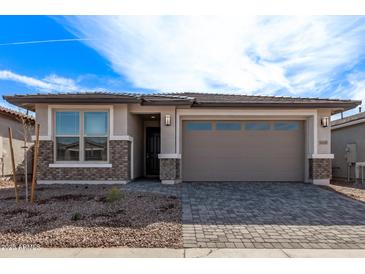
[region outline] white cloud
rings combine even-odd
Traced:
[[[61,91],[74,92],[78,92],[84,90],[76,84],[75,80],[68,78],[61,77],[54,74],[50,74],[52,75],[46,76],[44,79],[43,77],[43,81],[52,85],[53,85],[53,87]]]
[[[334,93],[340,97],[342,97],[346,96],[355,100],[362,100],[363,104],[361,105],[365,106],[365,72],[354,72],[349,74],[346,78],[346,85],[344,86],[340,86]]]
[[[351,97],[352,98],[356,100],[362,100],[364,106],[365,100],[365,72],[360,72],[362,73],[354,73],[349,75],[348,77],[349,87],[345,92],[349,92],[348,93]]]
[[[38,89],[52,89],[53,87],[50,83],[30,77],[22,75],[17,74],[7,70],[4,70],[0,71],[0,80],[7,80],[12,81],[19,82],[28,86],[34,87]]]
[[[49,93],[56,92],[78,92],[97,91],[102,89],[92,88],[86,88],[78,85],[76,81],[72,79],[63,77],[53,74],[47,76],[42,79],[38,79],[36,78],[18,74],[8,70],[0,70],[0,80],[5,80],[17,82],[25,85],[34,89],[39,92],[45,92]]]
[[[354,72],[349,74],[346,78],[345,85],[343,86],[339,86],[334,92],[334,97],[338,97],[341,98],[345,97],[350,98],[356,100],[361,100],[362,102],[362,108],[364,111],[365,107],[365,72]],[[343,113],[344,117],[352,115],[356,113],[358,113],[358,109],[356,108]],[[342,117],[338,114],[333,117],[334,120],[339,119]]]
[[[141,16],[103,17],[82,16],[78,17],[66,17],[66,27],[76,35],[90,40],[84,42],[108,59],[113,69],[121,75],[126,76],[136,87],[169,91],[193,90],[200,91],[216,90],[230,92],[316,96],[330,87],[337,74],[354,66],[364,51],[363,44],[365,40],[365,26],[364,19],[360,17],[288,17],[284,16],[272,17],[191,17],[175,16],[149,17]]]

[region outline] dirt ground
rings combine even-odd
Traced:
[[[53,185],[37,187],[37,202],[33,205],[24,201],[24,188],[22,188],[22,197],[19,203],[15,203],[13,184],[9,182],[1,182],[0,187],[0,247],[22,247],[26,246],[39,247],[163,247],[179,248],[182,246],[181,201],[177,197],[143,193],[122,191],[122,196],[119,200],[112,202],[107,201],[107,192],[113,186],[99,185]]]
[[[344,181],[337,180],[333,180],[330,185],[326,187],[341,194],[346,196],[360,201],[365,202],[365,184],[357,183],[348,183]]]

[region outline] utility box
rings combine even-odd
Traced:
[[[348,165],[352,165],[356,163],[357,159],[357,148],[356,144],[352,143],[354,144],[346,144],[345,155],[346,160]]]

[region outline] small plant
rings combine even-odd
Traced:
[[[72,215],[71,220],[73,221],[77,221],[81,219],[81,214],[78,212],[76,212]]]
[[[121,191],[120,188],[116,187],[113,187],[107,191],[106,197],[106,201],[110,203],[121,199],[122,197],[123,196]]]

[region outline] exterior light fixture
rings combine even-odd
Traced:
[[[166,116],[165,114],[165,126],[170,126],[171,124],[171,115],[167,114]]]
[[[322,127],[328,127],[330,122],[330,118],[328,117],[322,117],[321,119],[321,123]]]

